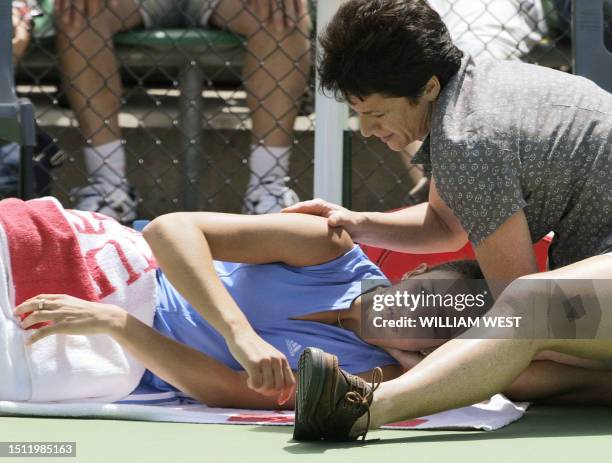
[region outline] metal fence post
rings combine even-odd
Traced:
[[[203,153],[201,139],[203,118],[202,114],[203,108],[203,72],[197,62],[193,61],[180,73],[179,129],[182,134],[181,148],[182,152],[181,166],[180,170],[181,174],[180,178],[183,183],[182,188],[182,207],[188,211],[195,211],[200,210],[199,197],[200,193],[199,182],[201,157]]]
[[[315,99],[316,121],[315,138],[314,173],[314,197],[319,197],[338,204],[342,203],[343,197],[343,133],[348,117],[348,109],[346,105],[338,102],[317,91]],[[323,30],[342,2],[342,0],[326,0],[317,2],[317,34]],[[317,75],[317,90],[319,85],[319,80]]]

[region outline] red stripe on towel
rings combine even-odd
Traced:
[[[255,424],[259,423],[264,424],[264,423],[283,424],[294,424],[294,416],[278,415],[271,415],[255,414],[251,415],[245,414],[241,414],[228,417],[226,422],[233,423],[251,423]]]
[[[88,276],[90,272],[82,255],[78,240],[72,228],[54,202],[50,200],[38,200],[25,202],[18,199],[7,199],[0,202],[0,221],[6,233],[11,260],[11,268],[15,293],[16,305],[41,293],[58,294],[66,294],[95,302],[98,298],[92,282]]]
[[[426,423],[429,421],[426,419],[412,419],[414,420],[404,421],[398,422],[385,425],[386,428],[413,428],[418,426],[424,423]]]

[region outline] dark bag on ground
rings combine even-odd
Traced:
[[[34,178],[34,190],[36,197],[45,196],[50,194],[52,174],[53,169],[60,166],[64,160],[64,156],[57,145],[51,137],[37,126],[37,133],[36,137],[37,145],[33,152]],[[0,198],[17,197],[19,193],[20,146],[14,143],[0,144]]]

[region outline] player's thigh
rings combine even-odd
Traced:
[[[279,40],[287,36],[297,32],[307,35],[310,27],[310,19],[307,4],[302,0],[294,0],[294,7],[297,13],[299,3],[302,4],[303,13],[297,20],[297,29],[278,31],[273,27],[269,17],[263,17],[261,11],[255,6],[255,2],[247,0],[213,0],[214,6],[210,22],[214,26],[227,29],[238,34],[243,35],[248,37],[261,32],[271,39]],[[271,9],[277,2],[270,2]]]

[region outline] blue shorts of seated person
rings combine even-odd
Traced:
[[[299,357],[305,347],[316,346],[339,357],[340,367],[351,373],[366,372],[378,366],[394,364],[395,360],[384,351],[364,342],[352,332],[324,323],[290,319],[322,311],[347,309],[355,298],[362,294],[362,279],[377,279],[378,285],[390,285],[384,275],[376,265],[371,262],[359,247],[355,246],[345,254],[327,263],[304,267],[295,267],[280,263],[259,265],[221,262],[215,262],[216,271],[227,289],[242,310],[257,333],[286,356],[292,369],[296,370]],[[223,338],[172,286],[162,272],[158,272],[158,305],[154,321],[154,328],[169,337],[192,347],[235,370],[243,369],[230,353]],[[145,400],[155,403],[169,399],[180,399],[181,395],[178,390],[147,370],[135,392],[123,402],[140,403]]]

